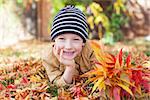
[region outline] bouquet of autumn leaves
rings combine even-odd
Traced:
[[[91,45],[95,53],[97,60],[93,66],[94,68],[88,72],[80,76],[81,80],[77,85],[73,86],[71,90],[73,95],[72,99],[73,98],[74,98],[78,100],[89,100],[102,99],[106,100],[111,99],[109,100],[115,99],[113,100],[132,99],[146,98],[144,99],[150,98],[150,61],[145,61],[140,65],[138,65],[131,63],[131,54],[128,54],[124,60],[124,57],[122,48],[116,56],[115,56],[107,52],[104,52],[98,42],[94,41],[91,41]],[[58,96],[60,97],[67,96],[66,93],[62,93]],[[83,82],[82,78],[87,79]]]

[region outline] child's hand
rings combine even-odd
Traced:
[[[75,66],[75,62],[74,59],[67,59],[63,57],[63,49],[61,49],[60,54],[60,62],[67,66],[71,66],[74,67]]]
[[[63,49],[61,49],[57,48],[54,44],[53,51],[55,56],[56,56],[60,63],[61,63],[69,67],[70,66],[74,67],[75,66],[75,62],[74,59],[67,59],[63,57]]]

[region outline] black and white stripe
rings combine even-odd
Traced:
[[[51,30],[51,38],[53,41],[55,37],[61,34],[69,32],[79,35],[84,41],[85,42],[88,37],[87,26],[88,28],[87,23],[87,22],[84,14],[78,9],[73,6],[68,6],[66,7],[61,10],[60,11],[55,17],[53,21],[52,27]]]

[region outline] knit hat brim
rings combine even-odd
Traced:
[[[86,39],[89,38],[82,35],[81,36],[81,32],[76,30],[70,29],[63,29],[65,30],[61,30],[61,32],[57,31],[56,35],[54,35],[56,36],[50,39],[53,40],[58,36],[62,34],[67,34],[68,33],[75,34],[81,37],[82,38],[84,43],[86,42]]]

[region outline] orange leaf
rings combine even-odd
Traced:
[[[94,75],[101,75],[103,73],[99,70],[92,70],[90,71],[85,73],[80,76],[83,77],[90,77]]]
[[[98,44],[98,42],[94,40],[91,40],[90,43],[91,45],[97,47],[95,48],[101,49],[100,44]]]
[[[109,78],[105,79],[105,84],[111,86],[111,83]]]
[[[117,57],[115,64],[115,68],[118,69],[121,67],[120,64],[119,59]]]
[[[101,76],[98,76],[91,78],[86,81],[86,84],[91,83],[95,83],[100,77]]]

